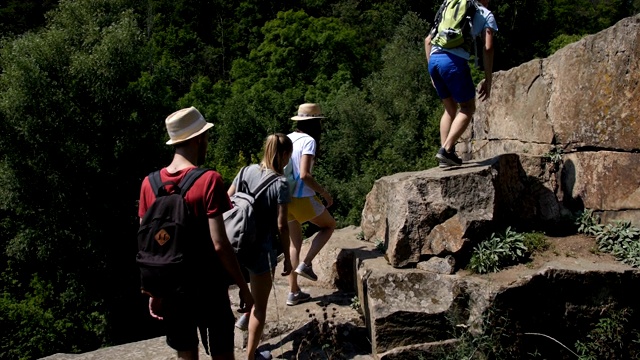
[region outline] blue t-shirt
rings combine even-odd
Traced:
[[[474,39],[481,36],[483,32],[486,28],[490,28],[494,31],[498,31],[498,27],[494,16],[490,10],[479,4],[479,8],[473,19],[471,31]],[[447,52],[465,59],[466,60],[470,60],[470,55],[463,47],[459,47],[450,49],[446,49],[436,45],[432,45],[431,54],[437,51]]]

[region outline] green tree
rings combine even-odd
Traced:
[[[4,295],[0,310],[2,320],[0,356],[33,358],[59,351],[92,349],[110,342],[110,326],[127,317],[132,318],[136,297],[135,245],[136,203],[141,177],[163,158],[159,136],[162,132],[162,120],[168,112],[163,94],[152,83],[158,79],[148,72],[144,38],[134,14],[123,0],[80,0],[61,2],[45,28],[5,43],[0,54],[0,128],[4,134],[0,142],[2,195],[0,199],[2,245],[6,259],[1,283]],[[19,328],[24,342],[16,343],[14,330]],[[132,335],[124,331],[124,337]]]
[[[374,73],[364,80],[363,90],[359,90],[352,85],[346,84],[328,97],[326,107],[329,111],[329,118],[326,122],[326,151],[321,157],[317,170],[319,179],[335,194],[336,204],[333,212],[340,225],[359,224],[365,197],[376,179],[398,172],[423,169],[436,165],[433,156],[439,147],[438,120],[442,108],[433,88],[428,73],[423,47],[424,34],[428,31],[428,24],[414,13],[409,13],[403,18],[390,42],[384,49],[382,56],[383,65],[379,72]]]

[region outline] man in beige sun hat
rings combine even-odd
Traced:
[[[331,194],[312,176],[312,169],[321,134],[321,119],[325,118],[319,105],[314,103],[306,103],[300,105],[296,116],[290,118],[296,122],[296,130],[288,135],[293,144],[293,151],[291,157],[291,162],[295,184],[291,190],[292,196],[288,209],[288,222],[290,237],[290,257],[292,266],[295,270],[289,276],[290,291],[286,303],[291,306],[310,299],[310,295],[301,290],[297,281],[297,275],[316,282],[317,277],[312,268],[312,261],[328,241],[336,226],[336,222],[327,209],[334,203]],[[300,253],[302,242],[302,230],[301,225],[308,221],[320,228],[313,240],[308,251],[302,262],[300,262]],[[317,193],[325,200],[326,205],[318,198]]]
[[[187,293],[160,298],[150,297],[149,310],[152,317],[165,322],[167,344],[176,351],[179,359],[197,359],[199,339],[197,333],[200,329],[204,345],[208,344],[207,352],[215,359],[234,359],[234,317],[229,299],[225,270],[240,288],[240,296],[243,308],[238,311],[245,312],[252,308],[253,299],[226,234],[222,214],[232,207],[221,177],[216,171],[197,168],[205,161],[208,139],[208,131],[214,125],[206,121],[199,111],[192,106],[175,112],[166,118],[165,123],[170,139],[165,143],[174,146],[175,150],[172,162],[166,167],[144,178],[141,188],[138,214],[143,224],[145,214],[153,203],[160,188],[164,188],[170,194],[183,179],[199,174],[184,196],[190,212],[196,217],[202,236],[192,239],[198,250],[196,267],[201,275]]]

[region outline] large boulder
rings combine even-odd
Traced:
[[[382,359],[413,359],[417,353],[432,353],[440,347],[455,346],[456,335],[468,330],[470,334],[487,336],[499,326],[501,331],[509,333],[507,341],[515,341],[525,333],[547,334],[567,344],[574,344],[576,340],[585,338],[588,331],[602,316],[606,309],[626,309],[634,313],[640,310],[634,290],[640,285],[640,271],[618,262],[607,256],[590,255],[577,257],[561,255],[544,260],[532,266],[519,266],[490,275],[474,275],[462,270],[453,275],[444,275],[417,269],[399,269],[390,267],[382,257],[360,260],[358,268],[359,297],[363,305],[367,327],[370,333],[373,355]],[[556,345],[542,342],[535,345],[540,349]],[[527,339],[529,345],[537,339]]]
[[[507,152],[532,155],[546,155],[557,164],[559,174],[554,191],[561,207],[574,211],[587,208],[599,213],[603,221],[626,220],[640,227],[640,204],[637,175],[631,170],[637,166],[640,153],[640,95],[640,14],[622,20],[613,26],[594,35],[590,35],[559,50],[549,58],[533,60],[507,71],[494,73],[491,99],[478,102],[473,120],[458,145],[458,150],[466,160],[491,158]]]
[[[633,152],[640,150],[640,140],[637,135],[640,131],[640,82],[640,14],[622,20],[612,27],[564,47],[548,58],[534,60],[507,71],[502,71],[494,73],[491,97],[488,101],[479,101],[472,125],[468,128],[459,147],[466,159],[481,159],[495,156],[505,152],[526,153],[540,156],[556,146],[567,152],[588,149],[602,149]]]
[[[416,172],[400,173],[378,179],[367,197],[363,211],[361,226],[365,239],[373,242],[384,241],[389,261],[396,268],[418,263],[423,256],[443,256],[448,254],[461,255],[480,239],[499,224],[511,224],[521,222],[545,222],[554,221],[559,217],[560,209],[554,194],[555,184],[551,177],[553,165],[543,158],[511,154],[506,154],[481,162],[472,162],[460,168],[444,170],[437,168]]]

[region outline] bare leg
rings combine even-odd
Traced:
[[[254,299],[254,305],[251,312],[251,316],[249,322],[248,332],[247,355],[247,360],[254,360],[255,356],[255,352],[260,342],[265,324],[267,305],[272,284],[271,272],[270,271],[260,275],[250,275],[251,292]]]
[[[442,99],[445,110],[441,118],[440,122],[440,126],[441,146],[443,146],[449,134],[451,127],[453,121],[456,116],[458,106],[451,96],[450,98]]]
[[[464,132],[469,124],[472,117],[475,111],[475,99],[470,100],[470,101],[460,104],[460,110],[454,119],[450,127],[448,135],[442,145],[447,151],[451,151],[454,147],[457,141]]]
[[[336,223],[334,219],[326,209],[321,214],[309,221],[311,222],[321,228],[320,229],[314,238],[306,255],[304,261],[306,265],[311,265],[312,261],[319,252],[325,245],[333,233],[336,227]]]
[[[298,221],[294,220],[288,222],[289,231],[290,239],[290,246],[289,250],[292,269],[296,269],[299,264],[300,259],[300,255],[302,243],[302,230],[301,225]],[[295,293],[300,291],[297,281],[297,275],[295,271],[291,271],[289,278],[290,292]]]

